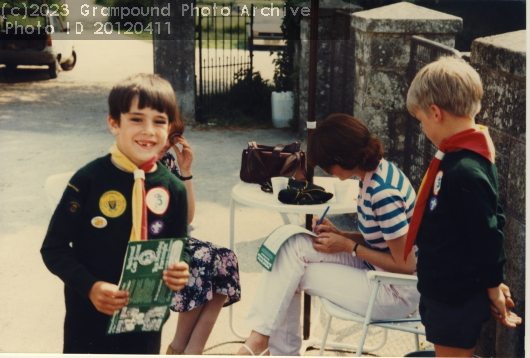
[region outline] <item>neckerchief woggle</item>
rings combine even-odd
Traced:
[[[421,184],[407,235],[403,259],[404,257],[405,262],[415,242],[416,237],[428,199],[430,191],[433,185],[438,169],[439,165],[445,154],[462,149],[466,149],[481,155],[494,164],[495,152],[494,146],[486,126],[476,125],[475,128],[469,129],[458,133],[448,138],[442,142],[425,175]]]
[[[145,173],[151,171],[157,161],[157,156],[145,163],[139,168],[128,158],[120,151],[115,143],[110,149],[110,151],[113,163],[125,171],[134,174],[134,182],[132,198],[132,217],[133,225],[130,238],[130,241],[147,241],[147,209],[145,199]]]

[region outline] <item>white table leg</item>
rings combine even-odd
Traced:
[[[234,240],[235,232],[234,228],[235,216],[235,200],[231,198],[230,207],[230,249],[235,252],[235,244]],[[245,336],[238,332],[236,330],[233,324],[233,305],[229,306],[229,324],[230,328],[233,333],[233,334],[239,338],[246,340],[249,336]]]
[[[321,337],[317,338],[314,336],[314,332],[319,323],[319,318],[322,305],[318,299],[317,301],[317,296],[311,296],[311,303],[312,309],[311,314],[310,335],[310,339],[302,341],[302,346],[300,351],[300,355],[304,355],[308,348],[312,347],[321,343]]]

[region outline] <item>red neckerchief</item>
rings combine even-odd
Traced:
[[[145,179],[142,179],[142,212],[141,235],[141,241],[146,241],[148,237],[147,212],[146,198],[145,183],[144,184]],[[140,168],[142,170],[146,173],[149,173],[157,162],[158,159],[156,155],[149,161],[143,164]]]
[[[483,126],[477,126],[477,127],[460,132],[450,137],[442,142],[425,175],[420,187],[413,214],[407,235],[403,257],[405,261],[415,242],[416,237],[428,199],[430,191],[433,185],[438,169],[439,165],[445,154],[461,149],[466,149],[478,153],[494,164],[495,150],[491,138],[489,135],[487,127]]]

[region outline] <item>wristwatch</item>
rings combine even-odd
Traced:
[[[357,255],[356,251],[359,245],[359,243],[356,243],[352,252],[352,256],[354,257],[358,256]]]

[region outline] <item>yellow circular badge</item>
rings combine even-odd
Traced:
[[[106,191],[101,197],[99,202],[99,206],[102,213],[107,217],[114,218],[118,217],[123,214],[126,208],[126,202],[125,198],[122,194],[117,191]]]

